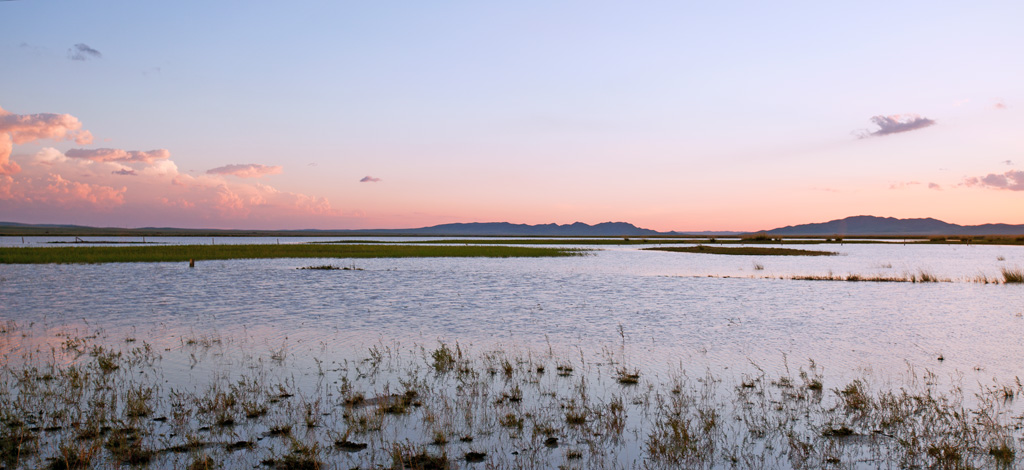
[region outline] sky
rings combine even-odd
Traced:
[[[656,230],[757,230],[864,215],[909,218],[931,217],[963,225],[1024,222],[1024,2],[823,2],[533,1],[357,2],[0,0],[0,221],[123,227],[302,229],[408,228],[458,222],[560,223],[621,221]]]

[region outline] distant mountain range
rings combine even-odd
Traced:
[[[639,227],[623,222],[608,222],[591,225],[579,222],[564,225],[554,224],[526,225],[503,222],[483,223],[452,223],[420,228],[400,229],[328,230],[309,229],[305,230],[243,230],[187,229],[163,227],[128,228],[104,228],[69,225],[37,225],[6,222],[0,222],[0,235],[111,236],[315,236],[446,236],[453,237],[476,236],[589,237],[648,236],[673,235]]]
[[[541,224],[537,225],[515,224],[504,222],[494,222],[492,223],[454,223],[414,229],[364,230],[360,232],[387,233],[409,235],[462,236],[606,236],[645,236],[664,235],[664,233],[653,230],[640,228],[628,223],[620,222],[607,222],[591,225],[579,222],[561,225],[555,224]]]
[[[456,223],[408,229],[328,230],[235,230],[156,228],[101,228],[70,225],[37,225],[6,222],[0,222],[0,235],[107,236],[345,236],[518,236],[545,237],[609,237],[682,236],[686,235],[709,236],[736,236],[744,232],[711,231],[697,232],[662,232],[641,228],[626,222],[608,222],[591,225],[583,223],[526,225],[503,222],[481,223]],[[790,236],[862,236],[997,235],[1024,235],[1024,225],[990,224],[967,226],[952,224],[931,218],[919,219],[903,219],[868,216],[854,216],[822,223],[803,224],[761,231],[769,235]]]
[[[895,236],[960,235],[1024,235],[1024,225],[990,224],[964,226],[944,222],[933,218],[913,219],[901,219],[888,217],[854,216],[827,222],[790,226],[764,231],[770,235],[784,235],[793,236],[797,235],[818,236],[836,235],[849,236],[865,236],[872,235]]]

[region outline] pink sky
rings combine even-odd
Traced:
[[[377,2],[322,2],[299,5],[259,0],[238,4],[184,0],[169,3],[114,0],[107,3],[0,2],[0,54],[5,72],[0,79],[0,221],[130,227],[157,226],[272,229],[412,228],[452,222],[589,223],[620,221],[662,231],[757,230],[864,215],[910,218],[932,217],[958,224],[1024,223],[1024,115],[1022,3],[866,3],[809,2],[798,5],[653,2],[642,7],[613,1],[408,3],[400,8]]]
[[[287,172],[282,166],[244,162],[182,172],[168,149],[137,150],[78,147],[93,143],[93,136],[74,115],[50,113],[16,114],[0,108],[0,211],[6,220],[33,223],[69,223],[105,226],[157,226],[278,229],[307,228],[405,228],[452,222],[507,221],[518,223],[554,223],[624,221],[655,230],[758,229],[827,220],[864,213],[864,208],[886,208],[870,215],[905,217],[935,217],[956,223],[1023,222],[1018,198],[1024,189],[1024,172],[1006,167],[1005,171],[935,182],[894,180],[886,187],[855,189],[803,188],[798,181],[779,181],[769,193],[743,191],[744,181],[738,181],[736,191],[720,191],[712,187],[695,187],[697,194],[707,193],[709,197],[693,200],[672,200],[673,193],[660,184],[647,187],[629,182],[628,177],[656,179],[647,169],[623,168],[619,175],[627,177],[625,181],[606,180],[608,190],[597,196],[580,188],[579,197],[569,184],[556,200],[550,192],[519,190],[514,198],[473,197],[488,194],[488,185],[508,186],[508,181],[488,180],[423,195],[430,203],[419,202],[421,192],[432,192],[412,181],[413,192],[383,195],[371,211],[344,211],[316,191],[294,192],[277,189],[264,180]],[[357,180],[371,190],[386,188],[390,181],[367,175]],[[44,144],[73,143],[65,152]],[[26,143],[40,146],[30,153],[20,151]],[[595,171],[594,179],[600,182],[600,169],[579,171]]]

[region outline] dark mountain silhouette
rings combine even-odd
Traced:
[[[579,222],[561,225],[555,224],[543,224],[537,225],[515,224],[504,222],[494,222],[490,223],[461,223],[445,224],[429,227],[413,229],[372,230],[361,231],[386,234],[450,236],[648,236],[662,234],[654,230],[639,228],[631,224],[622,222],[607,222],[591,225]]]
[[[245,230],[189,229],[166,227],[122,228],[76,226],[72,225],[39,225],[8,222],[0,222],[0,235],[48,235],[69,236],[73,235],[88,236],[96,235],[111,236],[317,236],[514,236],[534,236],[538,237],[561,236],[599,236],[608,237],[665,235],[654,230],[639,228],[631,224],[622,222],[608,222],[591,225],[579,222],[564,225],[552,224],[531,225],[502,222],[486,223],[457,223],[410,229],[320,230],[315,229],[297,230]]]
[[[901,219],[889,217],[854,216],[822,223],[814,223],[783,227],[765,231],[768,235],[798,235],[819,236],[836,235],[851,236],[886,235],[895,236],[899,235],[914,236],[937,235],[1024,235],[1024,225],[991,224],[964,226],[949,223],[932,218],[914,219]]]
[[[604,237],[687,236],[736,236],[742,232],[661,232],[637,227],[626,222],[607,222],[591,225],[585,223],[528,225],[503,222],[479,223],[452,223],[420,228],[400,229],[332,230],[237,230],[164,228],[103,228],[72,225],[32,224],[0,222],[0,235],[103,236],[449,236],[517,236],[540,237],[578,237],[595,236]],[[869,236],[992,235],[1024,235],[1024,225],[992,224],[965,226],[944,222],[933,218],[915,219],[901,219],[888,217],[854,216],[822,223],[815,223],[790,226],[762,231],[770,235],[789,236]]]

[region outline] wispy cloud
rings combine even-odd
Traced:
[[[206,174],[225,175],[230,175],[242,178],[259,178],[267,175],[280,174],[284,169],[280,166],[270,166],[258,164],[232,164],[208,170]]]
[[[1001,99],[997,99],[993,105],[993,108],[997,110],[1003,110],[1008,109],[1008,105]]]
[[[1006,165],[1010,166],[1014,165],[1014,162],[1011,160],[1005,160],[1000,163],[1002,163]]]
[[[894,190],[901,189],[905,189],[909,187],[914,186],[921,185],[922,183],[918,181],[908,181],[906,182],[902,182],[894,183],[889,186],[889,189]]]
[[[369,175],[360,179],[360,183],[365,183],[369,182],[374,183],[382,181],[381,178],[374,177]]]
[[[161,149],[146,151],[128,151],[120,149],[104,148],[97,149],[72,149],[67,151],[65,155],[70,158],[84,159],[99,162],[151,163],[161,160],[167,160],[170,156],[170,152],[165,149]]]
[[[101,58],[103,53],[83,43],[79,43],[68,49],[67,53],[70,60],[83,61],[94,58]]]
[[[1024,171],[1016,170],[1011,170],[1001,174],[991,173],[985,176],[979,177],[969,177],[964,180],[964,184],[971,186],[1014,191],[1024,191]]]
[[[129,176],[137,176],[138,174],[135,170],[131,169],[123,168],[122,169],[113,171],[111,173],[116,175]]]
[[[941,185],[938,184],[933,182],[929,182],[928,185],[928,189],[935,190],[941,190],[943,189]]]
[[[907,114],[903,115],[891,115],[887,116],[881,115],[873,116],[870,120],[880,128],[874,131],[864,130],[856,132],[859,138],[878,137],[898,133],[907,132],[920,129],[934,125],[936,121],[914,114]]]

